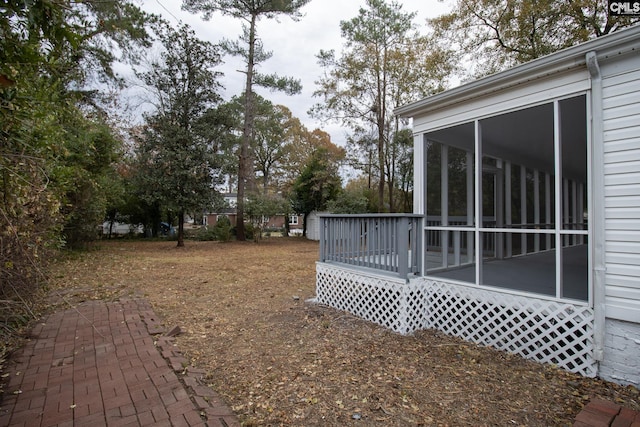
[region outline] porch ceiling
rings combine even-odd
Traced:
[[[498,158],[533,169],[554,174],[554,127],[553,102],[488,118],[481,119],[482,143],[484,155]],[[562,155],[566,157],[563,166],[564,176],[581,182],[586,182],[586,152],[585,148],[586,134],[586,96],[580,96],[560,101],[561,113],[561,134],[563,151]],[[427,139],[469,151],[474,151],[474,123],[466,123],[461,125],[451,127],[428,133]]]

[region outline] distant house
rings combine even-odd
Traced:
[[[640,385],[640,26],[634,26],[398,108],[396,114],[413,119],[414,147],[414,213],[409,215],[329,215],[320,218],[320,259],[317,265],[317,301],[348,311],[404,334],[429,327],[587,376],[596,376],[623,384]]]
[[[290,235],[302,234],[302,217],[294,214],[287,216],[282,214],[268,217],[262,217],[260,221],[263,229],[284,229],[287,220],[289,224]],[[235,226],[237,222],[237,193],[228,193],[223,196],[228,208],[219,209],[215,212],[209,212],[204,215],[205,225],[214,226],[221,217],[227,217],[230,221],[232,226]],[[249,220],[249,218],[245,218],[245,222]]]
[[[237,204],[237,193],[224,193],[223,198],[227,207],[223,208],[216,209],[215,212],[209,212],[205,213],[204,218],[204,225],[215,226],[221,217],[225,217],[229,219],[232,226],[236,225],[237,212],[236,208]]]

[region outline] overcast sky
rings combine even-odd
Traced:
[[[308,116],[307,111],[321,99],[312,96],[316,89],[315,82],[323,73],[316,60],[316,55],[321,49],[326,50],[334,49],[339,53],[343,44],[340,33],[340,21],[349,20],[358,15],[359,8],[364,7],[366,0],[312,0],[300,10],[306,15],[297,22],[287,17],[280,17],[279,21],[263,19],[258,23],[257,30],[266,50],[273,52],[272,58],[261,64],[259,71],[266,74],[275,73],[300,79],[303,87],[301,94],[291,96],[258,88],[256,92],[274,103],[287,106],[295,117],[298,117],[309,130],[320,128],[330,133],[334,143],[343,144],[345,139],[345,131],[335,124],[324,124]],[[145,11],[162,15],[170,22],[177,23],[181,21],[189,24],[200,39],[216,44],[223,38],[234,40],[240,35],[242,21],[215,14],[209,21],[204,21],[201,15],[192,14],[181,10],[182,0],[138,0]],[[398,0],[404,12],[418,12],[415,22],[419,27],[424,27],[426,18],[436,16],[449,11],[451,0]],[[244,70],[244,65],[239,59],[226,55],[222,60],[226,63],[218,69],[225,74],[221,82],[225,88],[223,96],[226,100],[242,92],[244,84],[244,75],[236,70]]]

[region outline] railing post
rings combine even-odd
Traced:
[[[325,262],[326,260],[326,252],[325,254],[326,246],[326,241],[325,243],[326,236],[326,232],[325,228],[326,226],[326,222],[325,218],[321,217],[319,217],[319,237],[320,241],[319,248],[320,255],[319,253],[320,262]]]
[[[423,249],[422,242],[424,230],[423,222],[423,218],[411,218],[412,233],[410,237],[411,265],[410,273],[420,275],[423,267],[422,264],[423,257],[422,253]]]
[[[409,248],[409,217],[401,217],[396,223],[397,228],[398,262],[398,275],[406,280],[408,278],[409,260],[408,256]]]
[[[425,251],[426,245],[423,239],[425,238],[424,230],[425,228],[425,218],[419,218],[416,223],[416,242],[415,246],[416,254],[416,266],[417,270],[415,272],[416,274],[421,275],[426,271],[425,260]]]

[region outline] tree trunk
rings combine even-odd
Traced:
[[[236,228],[237,232],[236,237],[238,241],[246,241],[244,222],[244,206],[245,192],[249,169],[247,164],[250,141],[253,134],[254,119],[253,114],[253,99],[252,84],[254,68],[256,15],[252,15],[249,32],[249,51],[246,77],[245,92],[245,108],[243,132],[239,156],[238,177],[237,208],[237,221]]]
[[[180,210],[180,212],[178,216],[178,226],[177,247],[184,247],[184,210]]]
[[[303,222],[302,237],[305,237],[306,239],[307,233],[307,218],[309,217],[310,213],[310,212],[308,213],[304,213],[303,216]]]
[[[384,198],[385,176],[385,159],[384,150],[385,146],[384,139],[384,119],[382,118],[378,120],[378,153],[379,175],[378,195],[379,199],[379,205],[378,212],[384,212]]]
[[[389,213],[396,213],[394,197],[395,178],[396,160],[396,147],[391,144],[390,150],[391,152],[390,156],[391,158],[389,163],[387,166],[388,176],[387,185],[388,183],[389,201]]]
[[[283,237],[288,237],[290,232],[290,215],[285,213],[285,220],[284,224],[285,234]]]
[[[378,153],[379,175],[380,176],[378,189],[379,203],[379,212],[384,212],[384,198],[385,176],[385,135],[386,103],[386,71],[384,67],[386,67],[386,48],[383,53],[382,64],[382,75],[378,77],[377,84],[376,111],[376,117],[378,133]]]

